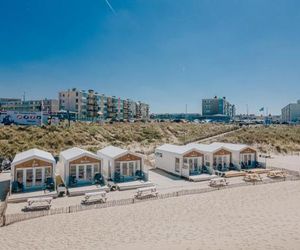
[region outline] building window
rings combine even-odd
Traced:
[[[159,152],[157,152],[156,151],[155,156],[162,158],[163,156],[163,154]]]
[[[175,171],[179,173],[180,171],[180,159],[179,158],[175,158]]]

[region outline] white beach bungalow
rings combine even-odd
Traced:
[[[155,157],[156,167],[176,175],[188,178],[205,173],[211,174],[216,170],[221,171],[238,170],[255,167],[256,165],[257,154],[255,150],[247,145],[224,143],[200,144],[192,143],[182,146],[166,144],[155,149]]]
[[[218,146],[226,149],[231,152],[231,163],[234,165],[232,166],[236,166],[240,169],[245,169],[257,167],[257,151],[253,148],[247,145],[243,144],[222,143],[220,143],[214,142],[216,143],[212,143],[212,145]],[[217,159],[214,159],[214,163],[216,163]]]
[[[60,153],[59,161],[58,166],[59,172],[67,187],[74,187],[83,185],[98,184],[103,184],[104,180],[102,176],[102,159],[98,155],[88,151],[75,147],[73,147]]]
[[[55,190],[55,170],[56,162],[53,156],[49,153],[42,150],[36,149],[33,149],[17,154],[16,155],[11,165],[11,193],[14,193],[26,191],[35,191],[44,189]]]
[[[209,165],[205,166],[204,163],[204,152],[201,151],[192,144],[181,146],[177,145],[165,144],[155,149],[155,161],[156,167],[164,170],[170,173],[180,176],[185,177],[190,179],[193,176],[201,175],[202,174],[206,174],[205,177],[210,177],[206,175],[212,174],[212,169]]]
[[[117,147],[109,146],[102,149],[97,152],[98,156],[103,159],[103,174],[106,179],[111,180],[117,183],[138,180],[147,180],[147,175],[144,168],[144,159],[142,155]]]
[[[249,146],[244,144],[240,144],[224,143],[215,142],[209,145],[203,144],[190,144],[188,145],[193,146],[199,150],[204,153],[205,161],[205,165],[212,166],[214,170],[224,171],[231,170],[238,170],[251,168],[256,167],[257,163],[257,154],[256,150]]]

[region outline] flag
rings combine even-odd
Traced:
[[[259,109],[260,112],[264,111],[264,107],[263,107]]]

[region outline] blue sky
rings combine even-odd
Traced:
[[[248,103],[250,113],[258,113],[258,108],[266,106],[272,114],[279,114],[281,107],[300,98],[300,1],[296,0],[158,0],[108,0],[114,10],[110,9],[105,0],[42,0],[0,0],[0,97],[20,97],[25,90],[27,98],[57,98],[57,91],[73,87],[84,89],[94,89],[101,93],[145,101],[151,104],[151,112],[184,112],[187,103],[189,112],[201,112],[201,98],[215,96],[224,96],[237,105],[237,111],[245,114]]]

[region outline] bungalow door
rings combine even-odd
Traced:
[[[33,169],[31,168],[29,168],[25,170],[26,181],[25,186],[27,188],[29,188],[33,186],[33,180],[34,182],[33,175]]]

